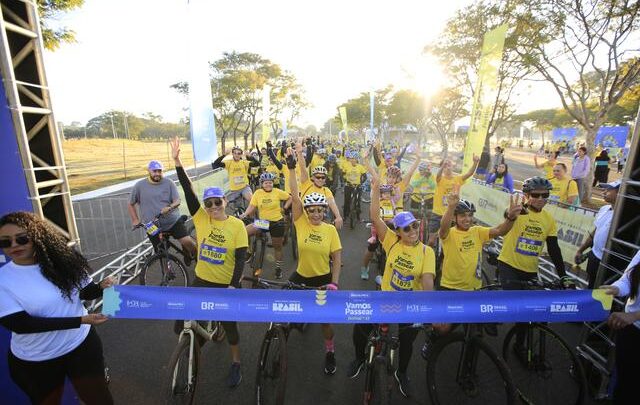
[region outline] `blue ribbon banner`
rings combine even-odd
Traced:
[[[425,323],[440,322],[463,323],[504,322],[556,322],[601,321],[608,316],[611,305],[611,296],[607,296],[600,290],[530,291],[487,291],[457,292],[445,291],[413,292],[293,290],[223,289],[181,287],[115,286],[104,291],[103,313],[114,318],[149,319],[186,319],[255,322],[354,323]]]

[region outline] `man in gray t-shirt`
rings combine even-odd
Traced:
[[[153,160],[148,164],[149,177],[138,181],[132,189],[128,209],[134,227],[141,223],[147,224],[160,214],[157,225],[160,231],[169,233],[181,243],[185,252],[189,252],[193,256],[195,252],[195,243],[188,233],[184,224],[180,219],[180,212],[174,209],[180,205],[180,197],[176,186],[171,180],[163,177],[163,167],[159,161]],[[158,235],[148,236],[155,248],[159,241]],[[140,217],[135,206],[139,205]],[[185,257],[185,262],[190,262],[190,258]]]

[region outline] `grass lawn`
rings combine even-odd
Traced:
[[[69,182],[72,194],[77,194],[93,190],[120,182],[145,176],[147,172],[146,166],[150,160],[160,160],[168,171],[174,168],[170,155],[170,148],[167,142],[160,142],[108,139],[83,139],[81,140],[67,140],[63,142],[63,146]],[[183,141],[181,148],[181,157],[186,166],[193,166],[192,146],[189,141]]]

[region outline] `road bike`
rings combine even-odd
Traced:
[[[170,252],[170,248],[179,253],[184,257],[188,257],[179,245],[173,242],[170,237],[170,233],[159,230],[159,219],[162,215],[158,215],[151,221],[145,224],[139,223],[132,229],[144,228],[147,234],[151,237],[158,236],[159,240],[155,253],[147,259],[142,267],[139,277],[140,285],[176,286],[181,286],[185,287],[189,285],[190,278],[185,265],[178,257]],[[195,236],[195,231],[191,223],[188,229],[193,238]],[[179,221],[184,222],[189,218],[185,215],[180,217]]]
[[[414,215],[417,214],[416,217],[420,222],[419,231],[419,239],[423,244],[428,244],[428,240],[430,235],[429,230],[429,223],[431,216],[431,212],[428,206],[428,202],[433,199],[434,193],[405,193],[412,197],[416,197],[420,199],[420,206],[418,210],[412,209]]]
[[[275,404],[279,405],[284,404],[286,388],[287,372],[287,350],[286,345],[292,326],[304,332],[304,327],[299,324],[295,324],[279,322],[270,322],[261,344],[257,365],[255,395],[257,405]],[[241,281],[247,281],[251,283],[252,288],[268,289],[273,288],[279,288],[291,290],[316,289],[289,281],[275,281],[257,277],[244,276]]]
[[[483,340],[484,324],[463,324],[463,331],[453,331],[433,339],[426,356],[426,379],[431,403],[435,405],[458,404],[516,404],[517,392],[510,370],[504,360],[497,355],[488,343]]]
[[[383,248],[381,243],[378,241],[375,251],[371,259],[377,263],[376,270],[377,272],[375,277],[376,283],[376,289],[380,291],[381,281],[384,273],[386,262],[386,253]],[[367,228],[370,228],[374,225],[370,222],[367,222],[366,225]]]
[[[176,404],[189,405],[194,403],[198,384],[201,349],[202,345],[208,341],[220,342],[224,339],[225,335],[221,322],[215,321],[184,321],[184,326],[179,336],[178,343],[169,361],[165,395],[166,402],[170,404]]]
[[[269,227],[270,225],[268,220],[258,220],[260,219],[254,221],[254,225],[257,231],[253,238],[250,261],[250,267],[251,267],[253,276],[258,277],[262,275],[264,263],[265,252],[268,245],[268,239]],[[282,226],[282,221],[279,221],[275,226]]]
[[[361,211],[360,198],[361,193],[362,189],[360,184],[356,186],[354,186],[349,204],[350,209],[349,212],[349,219],[350,229],[354,229],[355,223],[360,220]]]
[[[556,332],[544,323],[530,322],[523,325],[514,325],[507,333],[504,339],[502,350],[503,357],[511,370],[520,398],[524,403],[531,404],[561,403],[566,404],[581,404],[585,401],[586,387],[585,373],[581,363],[576,354],[565,340]],[[526,282],[513,282],[521,285],[527,289],[550,289],[555,290],[564,289],[561,279],[550,282],[541,280],[533,280]],[[524,344],[522,348],[518,348],[515,343],[517,334],[519,330],[524,332]]]

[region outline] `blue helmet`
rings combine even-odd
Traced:
[[[260,175],[260,180],[259,178],[260,183],[264,182],[265,181],[274,181],[275,177],[274,173],[266,172]]]

